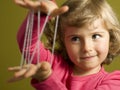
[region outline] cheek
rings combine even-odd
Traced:
[[[67,42],[65,46],[66,46],[67,53],[70,55],[73,55],[74,54],[76,50],[75,51],[75,47],[68,43]]]
[[[109,40],[105,39],[107,40],[104,40],[100,43],[97,45],[96,44],[96,49],[99,55],[100,56],[102,56],[100,57],[105,59],[107,57],[109,49]]]
[[[67,53],[69,57],[72,62],[76,62],[74,61],[77,60],[80,56],[80,51],[78,46],[76,45],[67,44],[66,47]]]

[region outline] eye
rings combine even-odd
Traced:
[[[92,39],[95,39],[93,40],[100,38],[102,36],[99,34],[94,34],[93,36],[92,34]]]
[[[79,42],[80,40],[80,38],[76,36],[75,36],[71,38],[71,41],[74,42]]]

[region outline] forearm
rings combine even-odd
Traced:
[[[54,73],[52,73],[52,75],[47,79],[41,82],[37,81],[36,79],[32,79],[31,83],[33,87],[37,90],[68,90],[65,85],[66,84],[64,84],[59,80],[58,79]]]
[[[20,50],[21,52],[22,50],[25,37],[25,33],[27,22],[27,20],[28,16],[27,16],[20,27],[17,34],[17,40]],[[37,40],[37,26],[38,24],[37,17],[38,16],[34,15],[33,27],[32,34],[32,44],[35,44]],[[46,15],[45,17],[44,13],[41,17],[40,26],[41,24],[40,28],[41,26],[40,31],[44,23]],[[30,27],[30,26],[29,25],[29,27]]]

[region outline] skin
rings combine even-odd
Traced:
[[[99,72],[99,71],[101,68],[101,63],[104,61],[108,54],[109,48],[109,33],[107,29],[105,27],[101,19],[99,19],[90,24],[86,25],[80,28],[75,27],[71,27],[67,26],[64,28],[65,32],[64,33],[64,41],[65,45],[68,55],[73,63],[74,63],[74,66],[73,71],[74,75],[78,75],[83,76],[93,74]]]
[[[14,0],[14,3],[17,5],[27,9],[32,9],[37,12],[39,10],[45,13],[51,12],[50,16],[56,16],[61,14],[67,11],[68,11],[69,7],[68,9],[68,6],[63,6],[59,8],[55,3],[55,2],[48,0],[41,0],[41,2],[38,0],[35,1],[35,0],[34,1],[30,0]]]
[[[18,81],[22,79],[31,77],[35,78],[41,82],[42,81],[46,79],[52,74],[52,70],[50,64],[47,62],[42,62],[35,65],[33,64],[28,65],[24,65],[22,68],[20,66],[10,67],[9,66],[8,71],[10,71],[14,73],[13,77],[8,80],[8,82],[13,82]],[[15,4],[24,8],[32,10],[30,9],[33,9],[36,13],[38,10],[43,11],[41,12],[48,14],[46,13],[50,12],[50,16],[54,17],[61,14],[66,12],[69,9],[68,6],[64,6],[59,8],[58,7],[55,3],[56,2],[51,1],[43,0],[40,2],[36,0],[37,1],[27,0],[14,0],[14,2]]]
[[[28,65],[28,64],[23,66],[22,69],[20,66],[10,67],[9,66],[8,70],[14,72],[14,76],[7,81],[9,82],[13,82],[21,80],[25,78],[27,78],[31,77],[36,79],[40,81],[40,82],[46,79],[52,74],[52,70],[50,64],[47,62],[41,62],[43,63],[39,63],[36,65],[32,64]]]

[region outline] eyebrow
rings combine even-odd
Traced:
[[[106,33],[103,31],[94,31],[90,32],[90,34],[101,33]],[[80,36],[79,34],[75,33],[74,34],[70,34],[66,36],[69,37]]]
[[[96,30],[98,31],[94,30],[93,30],[89,33],[104,33],[105,29],[104,31],[102,30],[103,31]]]

